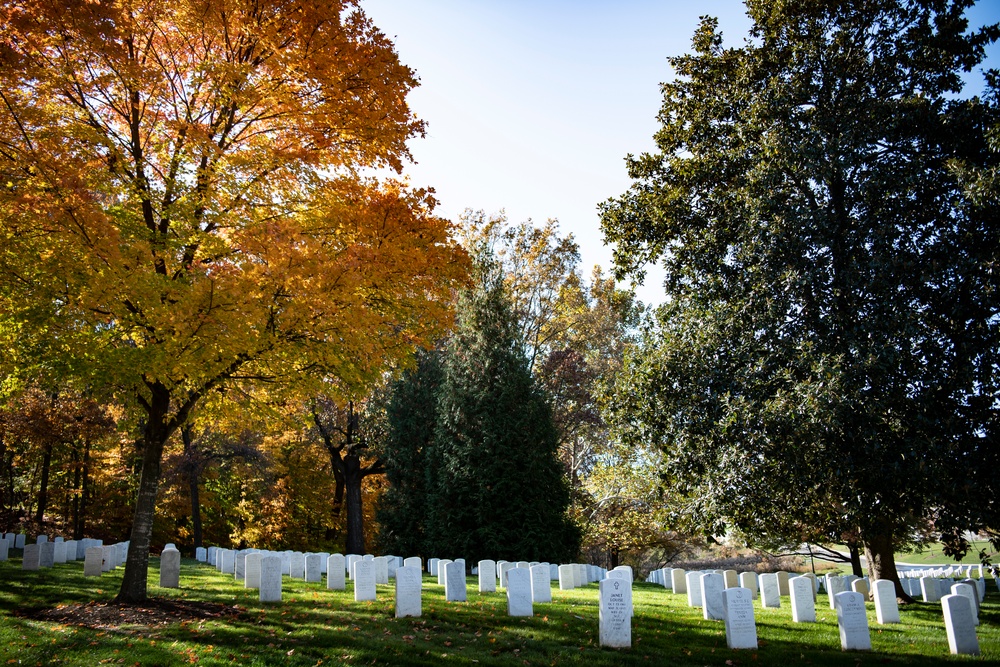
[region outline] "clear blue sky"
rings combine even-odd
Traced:
[[[665,58],[687,52],[700,15],[717,16],[727,44],[739,44],[750,28],[743,3],[736,0],[653,1],[535,0],[362,0],[362,7],[384,33],[393,38],[402,61],[416,70],[422,84],[408,98],[415,113],[428,122],[428,137],[410,142],[416,163],[405,170],[414,186],[433,186],[441,203],[438,213],[455,219],[466,207],[494,213],[504,209],[511,221],[559,219],[563,232],[573,232],[580,245],[585,275],[595,263],[610,270],[611,250],[603,245],[596,204],[626,191],[630,183],[625,172],[623,157],[652,149],[660,100],[659,83],[673,78]],[[981,0],[970,15],[974,24],[1000,20],[1000,0]],[[653,270],[638,294],[643,301],[656,304],[663,299],[659,273]],[[1000,60],[993,48],[991,64]]]

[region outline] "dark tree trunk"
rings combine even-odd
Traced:
[[[171,432],[167,420],[170,403],[169,390],[160,383],[150,384],[151,394],[146,408],[147,418],[141,443],[142,451],[142,465],[127,557],[120,590],[116,598],[117,602],[138,603],[147,599],[147,570],[156,499],[160,477],[162,452]]]
[[[608,551],[609,559],[609,569],[613,570],[614,568],[618,567],[620,563],[619,560],[620,557],[618,548],[613,548]]]
[[[53,446],[51,441],[48,441],[45,446],[43,456],[40,486],[38,496],[38,502],[35,520],[38,526],[44,525],[44,515],[47,505],[47,501],[49,476]]]
[[[348,454],[344,459],[344,483],[346,494],[347,527],[345,548],[347,553],[363,555],[365,551],[362,498],[362,483],[364,476],[359,457],[353,454]]]
[[[186,425],[181,431],[185,452],[191,505],[194,546],[196,548],[203,546],[202,523],[200,513],[199,478],[200,463],[195,450],[190,427]]]
[[[864,531],[862,535],[868,567],[868,573],[873,586],[876,581],[883,579],[893,581],[898,602],[907,604],[915,601],[903,590],[897,574],[894,558],[892,526],[890,522],[884,520],[876,523],[871,529]]]
[[[864,577],[864,571],[861,562],[861,546],[858,541],[854,541],[852,540],[847,543],[849,550],[851,566],[852,566],[852,574],[858,577]]]
[[[80,490],[78,498],[78,509],[74,524],[74,539],[79,540],[84,538],[89,497],[89,478],[90,444],[89,439],[85,439],[84,444],[84,449],[82,458]]]

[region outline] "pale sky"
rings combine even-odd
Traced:
[[[394,41],[402,62],[416,70],[422,84],[408,97],[413,111],[428,123],[427,137],[410,142],[415,162],[405,170],[413,186],[433,186],[440,201],[439,214],[454,219],[467,207],[493,213],[504,210],[511,221],[558,219],[563,233],[572,232],[580,245],[585,277],[595,263],[610,271],[612,251],[602,243],[597,203],[624,193],[630,185],[623,157],[652,149],[660,100],[659,83],[673,78],[666,57],[691,51],[690,42],[700,15],[717,16],[727,44],[740,44],[750,26],[743,3],[736,0],[655,1],[539,0],[362,0],[362,7],[378,27]],[[651,269],[638,293],[643,302],[656,304],[662,301],[661,273]],[[969,15],[973,25],[1000,19],[1000,0],[982,0]],[[991,62],[1000,60],[994,47]]]

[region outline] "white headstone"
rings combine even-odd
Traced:
[[[480,593],[496,591],[496,561],[489,559],[485,559],[478,562],[478,590]]]
[[[175,548],[162,551],[160,557],[159,582],[159,586],[165,588],[179,588],[180,559],[180,552]]]
[[[294,579],[305,579],[305,554],[301,552],[291,552],[289,559],[289,576]]]
[[[247,553],[245,564],[245,570],[244,587],[247,589],[259,589],[261,578],[261,561],[265,554],[258,552]]]
[[[246,558],[249,553],[251,553],[251,550],[236,550],[234,558],[234,577],[236,581],[244,581],[245,577],[246,562]]]
[[[94,546],[86,549],[84,563],[84,576],[88,577],[93,576],[100,576],[102,571],[104,551],[102,546]]]
[[[979,626],[978,611],[977,607],[978,605],[977,592],[974,586],[964,583],[957,583],[952,585],[950,594],[958,595],[962,595],[968,598],[972,604],[973,625]]]
[[[11,541],[5,538],[0,541],[0,561],[7,561],[9,557],[9,550],[11,543]]]
[[[507,584],[507,578],[509,571],[516,568],[516,563],[512,562],[500,561],[498,562],[499,582],[499,586],[502,588],[506,588]],[[571,565],[570,574],[575,584],[576,576],[576,571]]]
[[[835,598],[838,624],[840,634],[842,649],[848,650],[871,651],[871,642],[865,606],[864,596],[854,591],[844,591],[836,594]]]
[[[847,579],[841,576],[828,574],[826,577],[826,586],[829,602],[830,609],[836,609],[836,597],[839,593],[847,591]]]
[[[326,565],[321,554],[317,553],[310,553],[305,556],[304,561],[305,570],[304,575],[305,582],[322,582],[322,570]]]
[[[376,584],[380,584],[384,585],[389,583],[389,567],[388,558],[381,556],[373,559]]]
[[[361,560],[354,563],[354,593],[355,601],[363,601],[376,600],[376,588],[374,568],[374,562],[371,560]]]
[[[753,595],[749,589],[742,587],[738,587],[724,590],[722,594],[723,600],[725,629],[728,649],[754,649],[758,647],[753,605]]]
[[[761,605],[765,608],[780,608],[780,592],[777,574],[771,573],[766,573],[759,576]]]
[[[573,577],[573,566],[569,564],[564,564],[558,566],[559,576],[559,586],[560,590],[570,590],[574,588]]]
[[[327,588],[330,590],[346,590],[346,574],[345,567],[346,559],[344,555],[337,553],[330,555],[327,561]]]
[[[432,558],[428,560],[428,573],[433,576],[438,576],[438,568],[439,558]]]
[[[222,572],[225,574],[233,574],[235,577],[235,570],[236,552],[233,550],[227,549],[222,551]]]
[[[115,566],[115,548],[110,545],[105,545],[101,547],[103,552],[102,571],[103,572],[111,571]]]
[[[552,601],[551,586],[551,581],[549,575],[549,568],[547,564],[538,564],[530,567],[531,593],[533,603],[547,603]]]
[[[940,600],[940,590],[937,583],[938,580],[934,577],[928,576],[923,576],[920,580],[922,596],[924,602],[936,602]]]
[[[422,569],[418,566],[404,566],[396,570],[395,583],[395,614],[396,618],[407,617],[420,617],[422,612]]]
[[[811,578],[804,576],[792,577],[789,582],[792,617],[793,622],[816,622],[814,591],[814,583]]]
[[[464,563],[447,561],[444,566],[445,582],[445,597],[446,601],[459,602],[463,602],[467,601],[467,583],[465,572]],[[439,562],[439,571],[442,565]]]
[[[283,573],[282,558],[278,555],[269,554],[262,557],[260,563],[260,573],[259,602],[280,602],[282,598],[282,579]]]
[[[206,548],[202,547],[196,547],[196,560],[199,562],[207,562],[207,552]]]
[[[36,537],[36,544],[42,544],[48,542],[48,536],[46,535],[39,535],[37,536]]]
[[[960,654],[979,655],[980,651],[975,629],[972,600],[962,595],[952,594],[941,599],[950,652],[954,654]]]
[[[448,559],[440,559],[437,563],[437,584],[444,586],[447,578],[447,565],[453,562],[452,560]]]
[[[750,590],[753,599],[757,599],[759,589],[758,580],[758,576],[756,572],[743,572],[739,574],[739,586]]]
[[[533,616],[531,580],[530,570],[522,568],[512,568],[507,571],[507,582],[506,591],[509,616]]]
[[[778,571],[776,574],[779,592],[779,595],[783,597],[788,597],[790,594],[789,582],[790,578],[790,574],[785,571]]]
[[[856,579],[851,582],[851,590],[859,593],[863,595],[867,599],[869,595],[870,591],[869,582],[865,579]]]
[[[703,617],[707,620],[724,620],[724,611],[722,601],[722,593],[725,588],[725,578],[723,574],[707,573],[701,575],[700,580],[701,595],[703,604]]]
[[[740,586],[738,574],[736,570],[728,569],[723,572],[725,588],[735,588]]]
[[[362,556],[354,554],[347,554],[346,557],[346,574],[349,579],[353,580],[354,576],[354,564],[359,561],[362,560]]]
[[[894,582],[886,579],[879,579],[874,582],[873,593],[877,622],[879,624],[892,624],[900,622],[900,615],[896,595]]]
[[[54,566],[54,560],[55,544],[52,542],[44,541],[38,544],[39,550],[39,568],[49,568]]]
[[[600,581],[599,586],[600,605],[599,610],[599,637],[600,645],[615,648],[626,648],[631,647],[632,590],[630,580],[622,578],[608,578]]]
[[[36,543],[34,544],[25,544],[23,548],[22,561],[22,570],[39,570],[39,559],[40,545]]]
[[[54,564],[63,564],[67,562],[67,543],[63,541],[54,542],[53,559]]]
[[[688,606],[700,608],[704,605],[701,596],[700,577],[701,571],[692,571],[685,574],[688,600]]]
[[[65,554],[66,562],[72,562],[77,560],[77,540],[66,540],[65,545],[66,552]]]
[[[15,549],[22,549],[25,547],[26,535],[24,534],[19,534],[15,536]]]
[[[416,556],[411,557],[406,557],[403,561],[402,567],[416,567],[422,574],[423,565],[420,557]]]

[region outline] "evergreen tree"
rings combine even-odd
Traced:
[[[382,452],[388,486],[380,498],[377,517],[380,528],[379,543],[382,552],[428,556],[425,531],[427,484],[426,454],[433,441],[436,426],[438,390],[442,377],[441,352],[437,350],[418,351],[415,367],[407,370],[393,388],[387,411],[388,433]]]
[[[479,284],[461,295],[458,306],[458,326],[446,349],[443,378],[438,397],[437,424],[432,449],[427,453],[428,513],[427,531],[430,545],[438,555],[465,558],[472,563],[481,558],[567,561],[577,556],[580,535],[566,515],[570,496],[556,456],[558,440],[549,402],[532,377],[520,338],[518,324],[504,290],[502,271],[488,256],[479,262]]]

